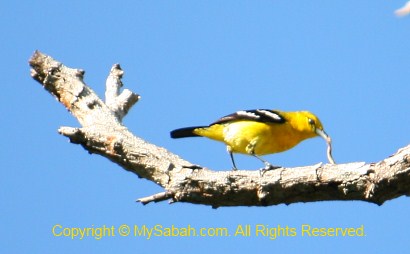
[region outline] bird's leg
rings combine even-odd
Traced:
[[[233,167],[232,170],[236,171],[237,170],[238,170],[235,163],[231,147],[229,146],[227,146],[227,150],[230,156]]]
[[[263,175],[266,171],[273,170],[278,168],[282,168],[279,166],[274,166],[272,165],[267,161],[255,154],[255,148],[257,144],[258,139],[255,139],[247,145],[246,150],[248,153],[258,159],[264,163],[265,167],[260,169],[260,175],[263,176]]]

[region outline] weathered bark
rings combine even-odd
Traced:
[[[324,164],[295,168],[282,168],[266,172],[262,177],[258,171],[214,171],[194,165],[163,148],[153,145],[134,135],[120,122],[140,96],[126,89],[120,94],[122,71],[118,64],[114,65],[107,79],[106,99],[104,103],[83,81],[84,71],[67,67],[48,56],[36,51],[29,61],[33,78],[42,84],[44,88],[60,101],[79,121],[81,128],[61,127],[59,133],[69,138],[72,143],[81,144],[88,152],[99,154],[118,164],[125,169],[164,187],[164,192],[137,200],[144,204],[166,200],[173,202],[185,202],[209,205],[213,207],[226,206],[261,206],[330,200],[361,200],[381,205],[387,201],[410,193],[410,146],[404,147],[391,157],[376,163],[365,164],[360,162],[334,165]]]

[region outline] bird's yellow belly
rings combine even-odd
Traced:
[[[264,123],[249,121],[239,121],[225,126],[224,130],[224,142],[228,145],[232,152],[247,154],[253,153],[257,155],[262,155],[283,152],[293,147],[299,143],[300,139],[293,134],[291,127],[286,124],[275,124],[271,125]]]

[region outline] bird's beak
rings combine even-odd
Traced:
[[[317,128],[315,130],[316,134],[317,134],[326,140],[327,143],[330,143],[331,141],[330,137],[327,135],[325,131]]]
[[[332,164],[336,164],[332,156],[332,150],[331,139],[326,133],[326,132],[320,129],[316,128],[315,130],[316,134],[322,137],[326,141],[327,145],[327,157],[330,163]]]

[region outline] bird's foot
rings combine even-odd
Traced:
[[[265,162],[265,167],[260,169],[259,172],[261,177],[263,177],[263,176],[267,171],[274,170],[279,168],[283,168],[280,166],[276,166],[269,164],[271,163]]]
[[[183,168],[187,168],[195,170],[196,169],[202,169],[203,167],[199,165],[193,164],[189,165],[183,165]]]

